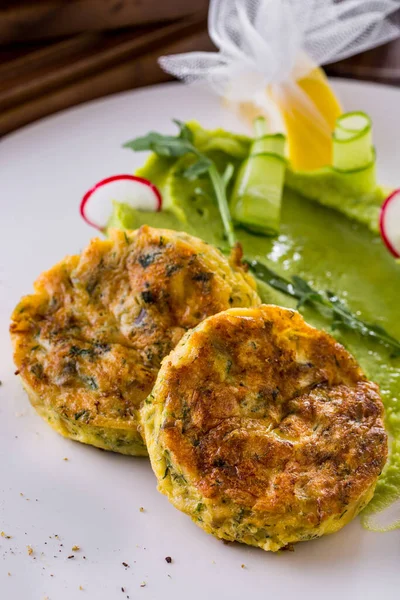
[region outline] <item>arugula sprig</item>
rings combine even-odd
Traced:
[[[177,136],[164,135],[156,132],[150,132],[145,136],[134,139],[124,144],[124,147],[132,149],[134,151],[152,151],[160,156],[169,157],[178,157],[188,154],[192,154],[198,159],[188,167],[182,171],[181,176],[193,181],[203,175],[208,174],[216,197],[225,233],[229,244],[232,248],[236,242],[233,224],[227,200],[226,189],[233,172],[233,167],[229,163],[223,175],[220,174],[214,162],[196,148],[193,142],[193,134],[186,124],[178,120],[173,121],[179,127],[179,132]]]
[[[281,276],[264,264],[256,260],[252,260],[247,262],[257,279],[265,283],[275,289],[297,300],[297,309],[308,303],[312,305],[320,311],[325,316],[332,319],[332,329],[346,328],[352,330],[365,337],[373,338],[387,346],[392,352],[392,356],[396,357],[400,356],[400,342],[392,336],[382,327],[378,325],[369,323],[360,319],[353,313],[349,309],[342,300],[337,297],[334,293],[328,290],[322,293],[312,288],[309,283],[300,277],[295,275],[289,280]]]

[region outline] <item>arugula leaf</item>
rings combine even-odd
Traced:
[[[364,335],[368,335],[368,328],[361,322],[352,314],[344,303],[331,291],[327,290],[325,293],[332,306],[333,316],[334,317],[332,325],[334,329],[336,328],[340,328],[341,325],[353,329],[357,330]]]
[[[232,248],[236,242],[232,219],[230,214],[226,191],[227,184],[233,172],[231,168],[221,176],[214,162],[196,148],[193,143],[193,134],[184,122],[177,120],[173,120],[180,130],[178,136],[163,135],[156,132],[150,132],[145,136],[140,137],[125,143],[123,147],[132,149],[134,151],[152,151],[160,156],[169,157],[178,157],[188,154],[194,154],[198,160],[183,171],[182,176],[187,178],[193,180],[207,173],[210,178],[215,194],[224,228],[229,244]]]
[[[208,171],[209,176],[213,186],[217,200],[221,217],[230,247],[234,247],[236,243],[236,239],[235,237],[233,223],[230,212],[226,194],[226,186],[224,180],[220,175],[216,166],[213,162]]]
[[[194,180],[204,174],[208,172],[210,167],[212,163],[206,156],[199,158],[199,160],[188,167],[182,172],[182,176],[190,180]]]
[[[321,300],[321,296],[319,293],[312,289],[310,285],[304,280],[297,275],[292,276],[292,281],[295,289],[298,294],[298,299],[297,308],[301,307],[308,302],[313,302],[311,301],[320,302]]]
[[[365,322],[361,320],[350,312],[346,305],[334,294],[330,291],[326,291],[326,295],[333,306],[332,308],[335,319],[333,323],[333,327],[339,327],[342,325],[357,331],[362,335],[363,335],[375,338],[385,344],[393,350],[392,357],[400,356],[400,342],[386,331],[382,326]]]
[[[178,137],[191,143],[193,143],[193,133],[185,123],[177,119],[173,119],[173,122],[178,126],[179,130],[179,135]]]
[[[226,189],[234,174],[234,167],[232,163],[228,163],[223,174],[222,175],[222,179]]]
[[[179,157],[194,150],[193,149],[191,142],[184,138],[171,136],[165,136],[155,132],[149,132],[146,136],[140,137],[125,143],[123,147],[129,148],[135,151],[152,151],[161,156],[174,157]]]
[[[382,326],[364,321],[358,318],[345,304],[337,295],[328,290],[323,293],[319,292],[311,287],[309,283],[297,275],[292,276],[291,280],[286,279],[275,272],[264,264],[256,260],[245,261],[250,267],[256,278],[281,292],[298,300],[297,309],[303,306],[307,303],[311,304],[323,314],[332,320],[332,329],[346,328],[356,332],[361,336],[372,338],[388,347],[392,352],[392,357],[396,357],[400,356],[400,341],[389,334]]]

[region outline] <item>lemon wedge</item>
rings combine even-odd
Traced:
[[[315,68],[306,76],[297,81],[297,86],[283,88],[283,93],[279,93],[272,88],[266,91],[269,108],[264,110],[250,102],[241,103],[238,108],[241,115],[248,121],[261,114],[268,119],[272,131],[282,131],[287,135],[289,157],[293,170],[312,170],[324,166],[332,164],[332,133],[335,127],[336,119],[343,113],[340,104],[333,91],[324,72],[321,68]]]

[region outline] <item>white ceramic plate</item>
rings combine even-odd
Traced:
[[[295,552],[277,555],[238,545],[226,545],[206,534],[158,493],[149,462],[108,453],[64,439],[52,431],[33,411],[14,372],[8,335],[9,315],[22,294],[31,292],[33,279],[65,255],[79,252],[95,233],[79,218],[78,207],[82,194],[98,180],[114,173],[132,172],[145,158],[120,147],[123,142],[149,130],[172,131],[171,117],[187,120],[195,118],[208,127],[222,126],[239,130],[243,127],[211,94],[178,84],[169,84],[117,95],[70,110],[23,129],[3,140],[0,145],[0,246],[0,479],[0,529],[12,538],[0,537],[0,596],[1,600],[71,600],[88,598],[95,600],[152,599],[255,598],[304,599],[370,598],[399,599],[400,590],[400,532],[375,534],[364,531],[357,520],[335,535],[296,546]],[[359,109],[367,111],[373,119],[381,182],[399,186],[400,90],[364,84],[339,82],[335,84],[347,110]],[[164,559],[171,555],[173,563],[169,564]],[[74,544],[82,549],[72,551]]]

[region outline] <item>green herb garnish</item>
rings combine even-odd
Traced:
[[[259,280],[284,294],[297,300],[297,308],[301,308],[304,304],[308,303],[312,305],[316,308],[323,314],[332,320],[332,329],[345,328],[352,330],[365,337],[372,338],[386,345],[392,352],[393,357],[400,356],[400,342],[389,334],[384,328],[378,325],[369,323],[360,319],[353,313],[349,309],[345,304],[337,295],[330,291],[320,292],[312,288],[309,283],[300,277],[295,275],[289,280],[281,276],[262,263],[256,260],[252,260],[247,262],[254,274]]]
[[[30,370],[38,379],[42,379],[43,377],[44,372],[43,365],[40,363],[35,363],[30,369]]]
[[[236,243],[232,219],[230,213],[226,193],[226,189],[233,172],[232,165],[228,164],[224,174],[220,174],[214,162],[196,148],[193,142],[193,133],[184,123],[178,120],[173,120],[179,128],[179,132],[178,136],[163,135],[156,132],[150,132],[145,136],[134,139],[124,144],[124,147],[129,148],[135,151],[151,151],[160,156],[174,158],[182,156],[186,154],[192,154],[198,159],[180,173],[181,176],[190,180],[194,180],[204,175],[208,175],[212,184],[217,201],[226,236],[229,244],[232,248]]]
[[[84,409],[80,411],[76,413],[75,412],[74,419],[77,420],[78,420],[84,417],[88,419],[90,416],[90,411]]]
[[[70,348],[69,353],[70,356],[88,356],[93,357],[94,351],[93,353],[93,349],[80,348],[76,345],[72,345]]]

